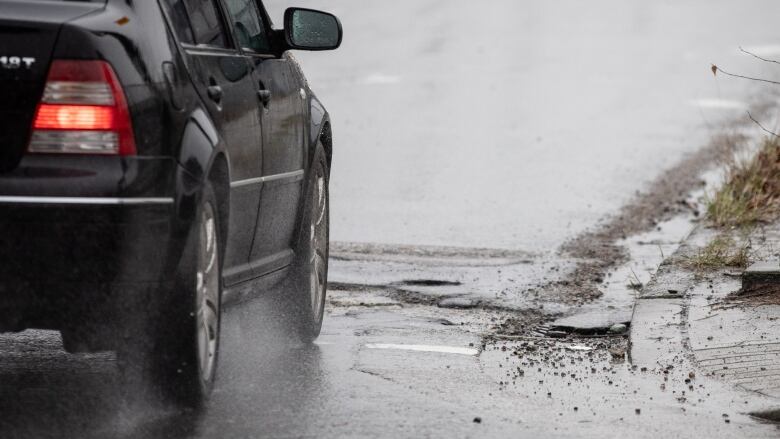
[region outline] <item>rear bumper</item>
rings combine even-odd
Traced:
[[[173,233],[172,218],[173,203],[161,203],[121,205],[92,205],[54,204],[47,201],[41,204],[23,203],[0,203],[0,280],[0,330],[18,330],[30,327],[58,329],[77,321],[104,322],[113,320],[124,310],[142,304],[162,286],[172,282],[182,245]]]
[[[180,213],[180,201],[173,195],[176,164],[163,159],[156,162],[134,163],[114,161],[91,163],[65,158],[71,165],[41,166],[40,162],[33,166],[22,167],[11,175],[0,175],[0,330],[15,330],[30,327],[59,329],[69,321],[84,319],[93,321],[113,319],[122,308],[145,301],[146,293],[155,293],[163,286],[172,284],[184,247],[190,226]],[[29,177],[42,172],[47,175],[42,179]]]
[[[151,282],[158,281],[168,255],[172,237],[173,199],[144,204],[137,200],[135,204],[94,204],[98,200],[88,199],[82,204],[72,204],[78,200],[71,199],[58,204],[56,199],[41,198],[37,204],[33,198],[5,203],[0,199],[0,288],[9,288],[19,282],[70,282],[99,283]]]

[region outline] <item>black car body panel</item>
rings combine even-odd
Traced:
[[[3,102],[0,106],[0,141],[4,146],[0,151],[0,170],[12,168],[18,163],[26,146],[28,131],[19,127],[30,127],[34,111],[40,99],[53,50],[63,23],[102,9],[103,5],[90,3],[60,3],[43,7],[39,4],[28,2],[1,2],[0,7],[0,55],[4,60],[0,69],[0,93],[3,97]],[[20,59],[16,66],[11,65],[10,58]]]
[[[128,302],[114,296],[157,294],[159,287],[169,285],[192,231],[195,212],[204,182],[208,180],[218,193],[223,241],[225,285],[238,287],[285,268],[293,259],[292,243],[297,239],[302,208],[301,198],[314,149],[320,141],[332,157],[329,115],[314,95],[293,58],[275,46],[267,53],[249,53],[237,47],[232,26],[226,22],[226,47],[219,48],[183,43],[174,29],[167,0],[85,2],[0,0],[0,56],[36,58],[29,68],[0,68],[0,91],[6,97],[0,108],[0,258],[0,330],[20,330],[28,327],[61,328],[71,319],[111,320]],[[49,65],[52,60],[103,60],[112,66],[127,98],[137,152],[134,156],[100,156],[26,153],[35,109],[43,95]],[[258,3],[271,45],[277,40],[262,6]],[[219,88],[219,100],[212,99],[215,87]]]

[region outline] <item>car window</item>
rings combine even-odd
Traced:
[[[194,36],[184,4],[182,0],[166,0],[162,3],[166,6],[173,30],[182,43],[194,44],[195,42]]]
[[[259,53],[267,52],[271,49],[263,21],[259,14],[257,7],[254,0],[225,0],[226,5],[231,18],[237,39],[242,48],[247,48]]]
[[[228,47],[226,35],[220,17],[217,6],[213,0],[183,0],[186,8],[194,37],[197,44],[201,44],[223,48]]]

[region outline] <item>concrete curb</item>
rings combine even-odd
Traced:
[[[653,279],[642,290],[635,305],[631,329],[630,357],[633,364],[639,367],[655,368],[672,366],[696,369],[695,374],[725,385],[725,389],[730,389],[753,402],[744,402],[757,412],[780,405],[780,306],[731,306],[728,298],[741,289],[740,273],[732,269],[715,270],[707,273],[695,273],[684,266],[686,261],[720,233],[700,225],[695,228],[675,253],[662,264]],[[774,258],[780,249],[780,222],[764,227],[747,236],[736,239],[749,239],[753,246],[752,252],[756,258]]]

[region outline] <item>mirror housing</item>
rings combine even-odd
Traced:
[[[289,8],[285,11],[284,20],[284,32],[287,48],[300,50],[315,51],[333,50],[338,48],[341,44],[343,36],[343,31],[341,23],[335,15],[317,10],[302,8]]]

